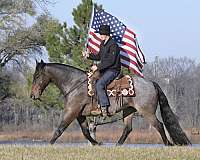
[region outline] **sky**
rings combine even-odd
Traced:
[[[122,21],[125,25],[134,30],[137,35],[138,41],[140,46],[143,51],[147,61],[153,61],[156,56],[160,58],[166,58],[172,56],[177,58],[185,56],[200,62],[200,0],[94,0],[92,1],[102,5],[105,10]],[[49,10],[53,17],[57,18],[61,22],[67,22],[68,26],[73,26],[73,18],[72,14],[73,8],[77,8],[77,5],[81,3],[81,0],[56,0],[55,4],[48,7]]]

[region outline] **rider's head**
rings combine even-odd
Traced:
[[[110,36],[110,26],[108,25],[101,25],[99,29],[99,33],[101,37],[102,40],[105,40],[109,38]]]

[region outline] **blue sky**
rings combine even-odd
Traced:
[[[111,14],[115,16],[119,19],[130,28],[132,28],[137,34],[139,43],[146,57],[147,61],[152,61],[157,55],[161,58],[172,56],[177,57],[189,57],[200,62],[200,8],[200,0],[133,0],[95,0],[93,1],[99,4],[102,4],[104,9]],[[82,0],[56,0],[56,4],[53,6],[49,6],[50,13],[56,18],[62,22],[66,21],[69,26],[74,25],[73,20],[72,11]]]

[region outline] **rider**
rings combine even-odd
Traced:
[[[108,109],[110,105],[109,99],[108,99],[106,90],[106,86],[112,82],[118,75],[119,74],[121,69],[120,54],[119,55],[120,51],[118,44],[111,38],[110,33],[110,26],[108,25],[101,25],[99,31],[100,36],[102,41],[100,45],[100,50],[98,54],[94,54],[89,51],[89,49],[87,49],[86,53],[86,57],[92,60],[96,60],[101,62],[97,65],[93,65],[91,69],[94,73],[98,69],[101,75],[100,79],[97,81],[95,86],[101,109],[102,110],[94,110],[93,109],[92,114],[103,114],[103,116],[107,116],[109,114]]]

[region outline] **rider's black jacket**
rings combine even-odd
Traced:
[[[102,42],[100,46],[100,50],[98,54],[90,54],[88,58],[92,60],[96,60],[101,62],[97,65],[98,70],[102,73],[109,69],[112,70],[120,71],[121,70],[120,53],[120,49],[116,42],[110,37],[107,42],[103,41]]]

